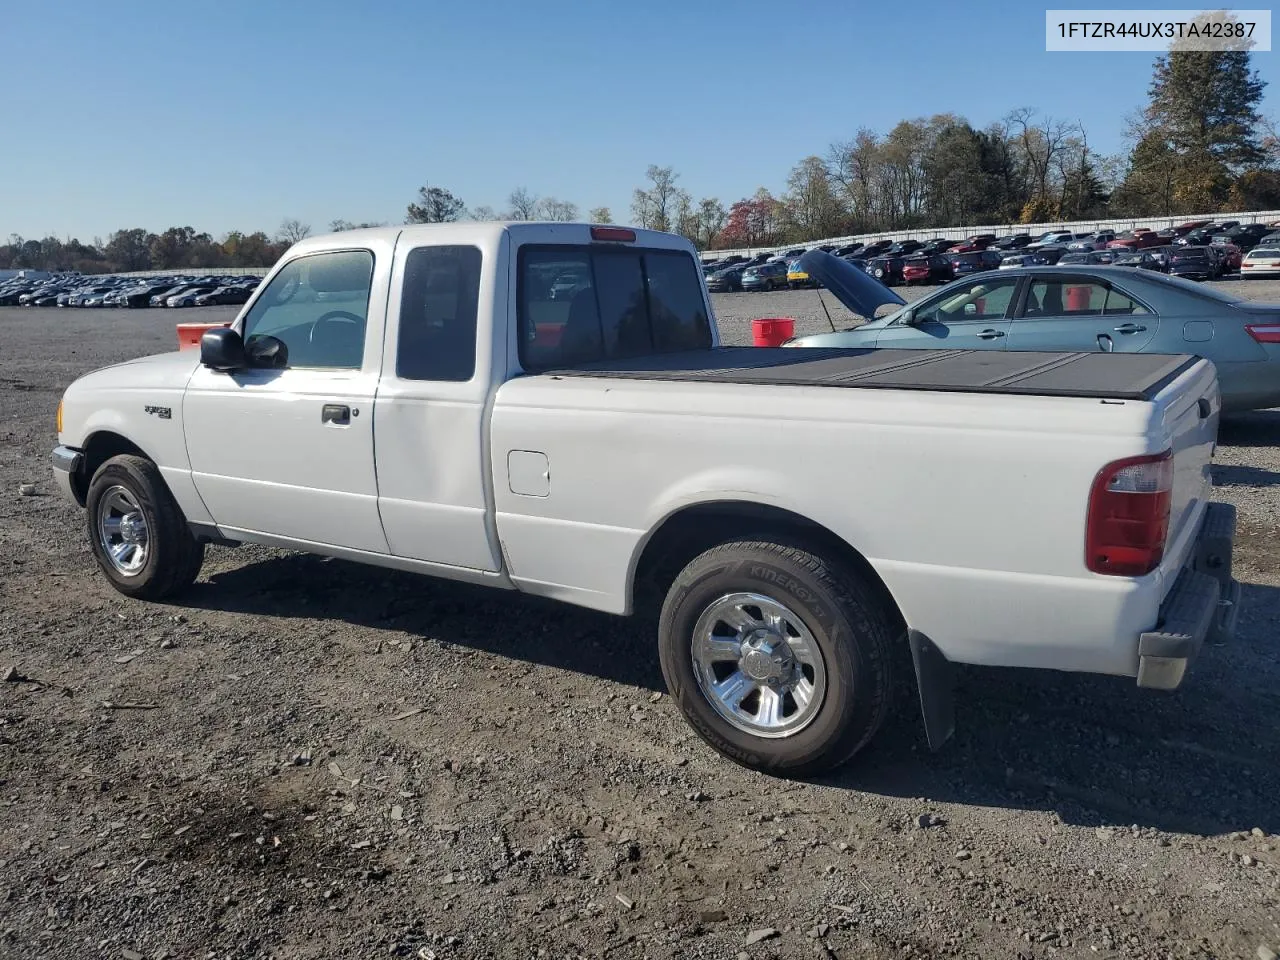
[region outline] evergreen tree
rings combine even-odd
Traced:
[[[1150,102],[1145,112],[1148,124],[1163,131],[1173,148],[1181,154],[1198,154],[1212,158],[1235,172],[1260,163],[1264,156],[1258,140],[1259,106],[1266,83],[1250,67],[1249,51],[1175,51],[1157,59],[1149,92]]]

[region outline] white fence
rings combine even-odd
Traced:
[[[931,228],[927,227],[813,240],[807,242],[726,250],[703,251],[702,258],[777,252],[789,249],[806,248],[828,244],[841,245],[857,242],[868,243],[883,239],[895,241],[910,239],[929,239],[939,236],[960,239],[978,234],[991,233],[999,235],[1014,233],[1027,233],[1033,236],[1052,230],[1079,232],[1091,232],[1110,229],[1119,232],[1145,226],[1157,231],[1195,220],[1219,221],[1237,220],[1243,223],[1272,223],[1280,220],[1280,210],[1244,213],[1223,213],[1188,215],[1168,217],[1143,217],[1106,220],[1062,221],[1031,224],[992,224]]]
[[[186,275],[197,276],[201,275],[222,276],[265,276],[271,268],[267,267],[187,267],[162,270],[133,271],[117,273],[111,275],[143,278],[159,276],[181,276]]]

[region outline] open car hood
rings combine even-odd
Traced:
[[[799,258],[799,265],[809,276],[818,280],[850,311],[869,320],[875,319],[877,309],[886,304],[903,306],[907,302],[874,277],[844,260],[824,251],[810,250]]]

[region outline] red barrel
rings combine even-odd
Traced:
[[[769,347],[778,347],[793,336],[795,322],[793,318],[761,318],[752,320],[753,342],[754,346]]]
[[[1066,288],[1066,312],[1090,312],[1092,290],[1091,286],[1074,286]]]
[[[564,328],[563,324],[540,323],[535,325],[535,333],[534,344],[539,346],[552,347],[559,346]]]
[[[177,323],[177,332],[180,350],[184,349],[199,348],[201,339],[204,333],[212,329],[229,326],[230,322],[222,323]]]

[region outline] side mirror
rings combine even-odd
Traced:
[[[968,303],[964,305],[963,311],[966,316],[973,316],[978,313],[977,306],[973,303]]]
[[[248,365],[244,344],[239,333],[229,328],[222,327],[204,332],[200,342],[200,363],[217,371],[228,371],[243,368]]]
[[[286,344],[278,338],[268,335],[252,335],[244,346],[244,350],[249,366],[256,368],[275,369],[282,369],[288,367],[288,349]]]

